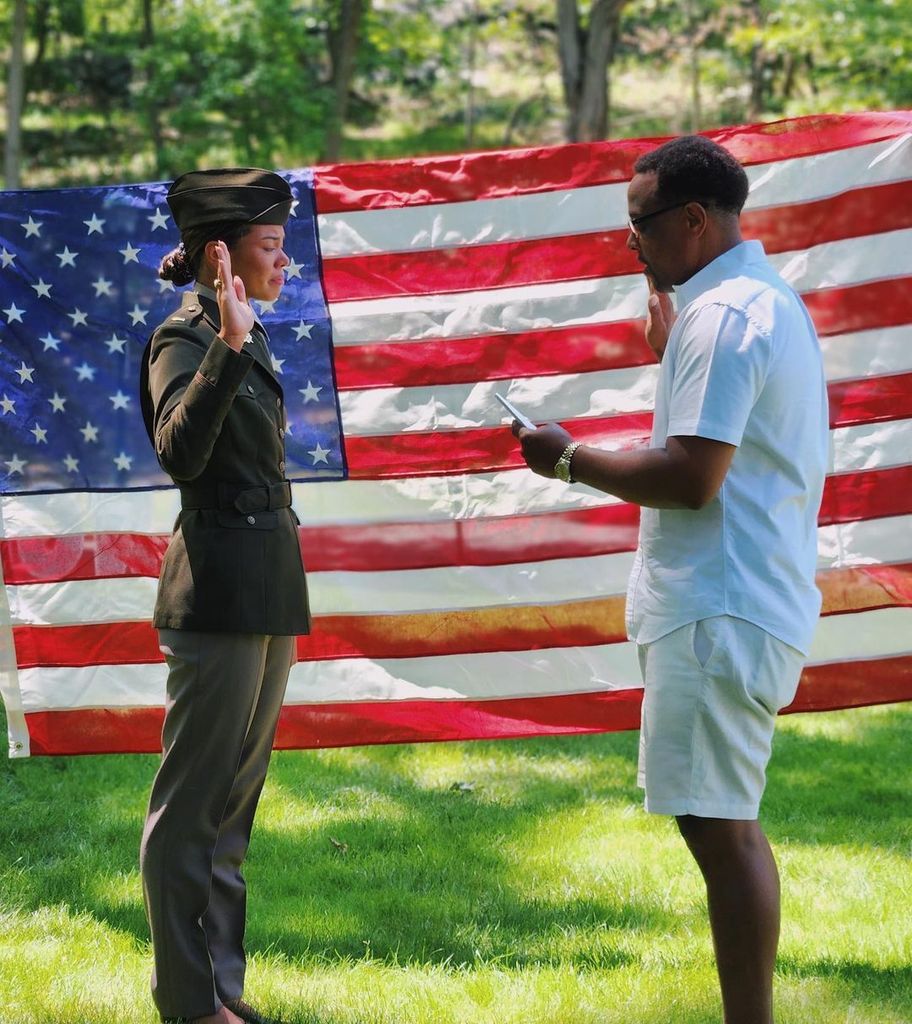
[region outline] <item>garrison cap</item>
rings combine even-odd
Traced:
[[[283,224],[288,220],[293,197],[289,184],[278,174],[258,168],[219,168],[187,172],[176,179],[168,191],[167,201],[177,227],[182,231],[214,223],[235,221],[244,223]]]

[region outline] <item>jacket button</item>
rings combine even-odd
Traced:
[[[247,388],[247,389],[250,394],[254,394],[254,387],[248,383]]]
[[[256,521],[255,517],[252,515],[248,515],[247,518],[247,523],[251,525],[255,525]]]
[[[285,434],[285,429],[280,427],[278,430],[278,435],[279,433],[280,438],[284,438]]]
[[[280,461],[279,466],[279,468],[280,472],[284,473],[285,469],[285,465],[286,465],[284,461]]]
[[[276,397],[276,406],[277,408],[281,408],[282,402],[281,398]]]

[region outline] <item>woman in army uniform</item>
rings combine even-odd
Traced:
[[[141,849],[143,889],[154,949],[153,995],[162,1019],[216,1024],[259,1023],[265,1019],[243,999],[245,967],[243,943],[246,897],[241,868],[269,760],[290,667],[295,659],[295,635],[309,631],[310,614],[289,483],[284,477],[285,400],[271,363],[267,337],[247,300],[275,301],[284,285],[284,230],[293,198],[287,181],[267,170],[234,168],[189,172],[170,188],[167,200],[183,242],[162,261],[160,276],[179,285],[195,281],[180,307],[154,332],[144,355],[140,393],[146,427],[160,463],[180,490],[181,511],[163,561],[153,622],[169,668],[162,762],[154,781]]]

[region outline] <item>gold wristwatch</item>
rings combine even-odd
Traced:
[[[555,477],[562,482],[569,483],[573,482],[570,472],[571,462],[574,454],[579,447],[583,444],[575,441],[568,444],[562,452],[555,465],[554,470]]]

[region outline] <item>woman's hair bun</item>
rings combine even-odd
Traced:
[[[194,280],[196,275],[194,270],[191,266],[183,242],[164,256],[159,267],[158,276],[164,280],[169,280],[178,285],[184,285]]]

